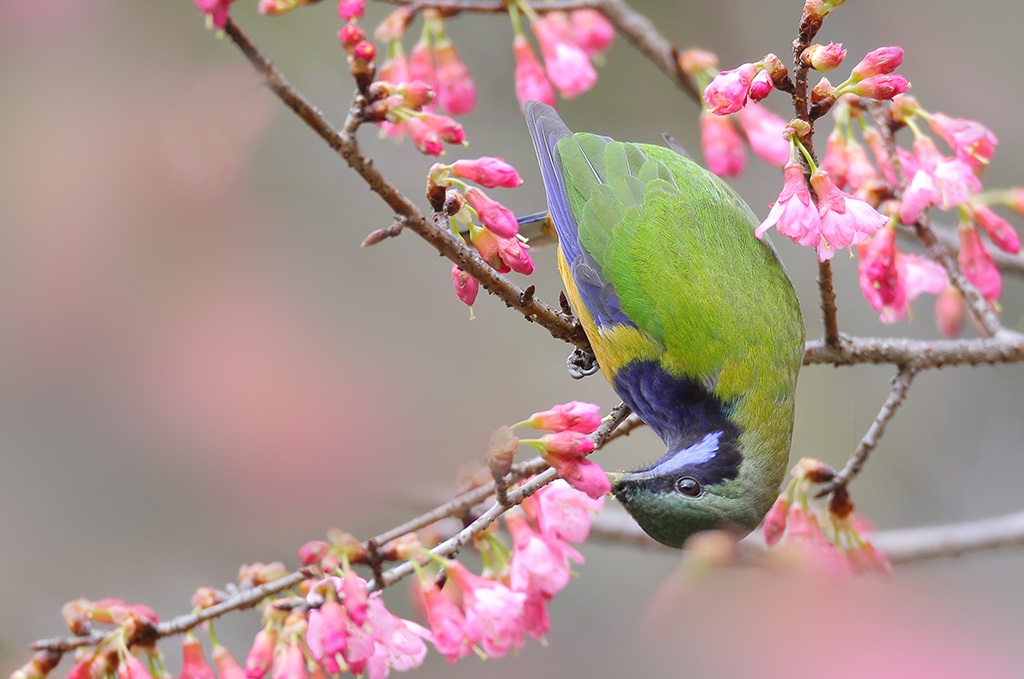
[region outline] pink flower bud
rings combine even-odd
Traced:
[[[380,42],[389,43],[401,40],[404,36],[407,28],[414,16],[414,11],[412,7],[408,6],[400,6],[389,14],[378,26],[375,31],[375,36]]]
[[[515,35],[513,42],[513,50],[516,64],[514,77],[516,95],[522,109],[527,101],[534,100],[553,106],[555,102],[553,88],[536,56],[532,47],[524,35]]]
[[[759,70],[752,80],[749,90],[749,97],[751,101],[758,102],[764,99],[770,94],[774,87],[771,76],[766,70]],[[742,107],[739,112],[742,112]]]
[[[420,116],[412,116],[405,121],[405,128],[409,133],[417,150],[427,155],[438,156],[442,154],[444,150],[443,142],[439,133],[432,127]]]
[[[791,504],[789,498],[785,495],[781,495],[776,500],[766,515],[763,522],[763,531],[766,543],[771,546],[777,543],[784,533],[786,526],[786,518]]]
[[[835,68],[840,65],[846,56],[846,52],[841,43],[830,43],[828,46],[818,44],[812,45],[805,50],[802,56],[802,60],[816,70],[820,72],[827,72]]]
[[[233,655],[226,647],[217,643],[214,643],[212,654],[212,658],[221,679],[246,679],[246,674]]]
[[[785,137],[786,121],[760,105],[752,104],[744,107],[737,113],[740,125],[755,155],[771,165],[782,168],[790,158],[790,143]]]
[[[745,104],[752,81],[758,70],[754,63],[746,63],[734,69],[720,72],[705,89],[703,97],[710,113],[721,116],[736,112]]]
[[[709,51],[697,48],[692,48],[684,51],[679,55],[678,59],[679,67],[684,74],[691,77],[703,72],[718,68],[719,62],[717,56],[713,53]]]
[[[570,12],[571,34],[574,41],[590,58],[607,50],[615,38],[615,29],[600,11],[592,9],[580,9]]]
[[[889,46],[876,49],[866,55],[853,69],[851,77],[855,80],[861,80],[879,75],[891,74],[903,61],[903,48],[896,46]]]
[[[479,290],[479,285],[475,278],[459,268],[457,264],[453,264],[451,272],[454,290],[459,299],[468,306],[472,306],[476,300]]]
[[[434,100],[435,94],[432,88],[422,81],[415,80],[410,82],[404,82],[398,89],[402,97],[402,103],[409,108],[416,110],[421,110],[428,105]]]
[[[964,274],[971,283],[975,285],[984,298],[989,301],[999,300],[1002,286],[1001,275],[990,255],[982,242],[976,229],[972,227],[959,229],[960,241],[960,250],[958,254],[958,259]]]
[[[356,24],[350,23],[342,27],[338,32],[339,42],[341,46],[347,53],[352,54],[356,46],[366,41],[366,35],[364,30]]]
[[[965,306],[962,294],[953,285],[948,285],[945,290],[937,297],[935,305],[935,313],[937,329],[944,337],[951,338],[958,337],[962,328],[965,312]]]
[[[436,131],[443,141],[450,144],[466,144],[464,129],[457,121],[449,117],[425,111],[420,113],[420,118],[429,126]]]
[[[260,679],[265,676],[270,669],[273,662],[274,651],[277,641],[278,632],[276,628],[268,627],[257,633],[252,646],[248,654],[245,666],[245,672],[248,679]]]
[[[348,22],[362,18],[365,10],[366,0],[340,0],[338,7],[338,14],[341,19]]]
[[[701,127],[701,144],[708,169],[719,176],[738,176],[743,170],[745,163],[745,155],[743,142],[731,119],[714,115],[705,111],[701,115],[700,119]]]
[[[977,204],[972,206],[974,220],[984,229],[994,244],[1006,253],[1017,254],[1021,249],[1020,237],[1008,221],[999,216],[990,208],[984,205]]]
[[[995,135],[989,129],[979,122],[967,119],[951,117],[941,113],[927,115],[928,121],[933,130],[952,148],[956,151],[957,156],[967,161],[977,170],[981,170],[991,159],[998,141]]]
[[[433,88],[436,84],[435,61],[433,49],[427,39],[421,38],[414,46],[410,54],[409,61],[409,74],[411,79],[423,81]]]
[[[272,679],[307,679],[305,658],[301,647],[296,643],[291,643],[287,645],[279,647],[275,654],[273,666]]]
[[[207,662],[204,655],[202,645],[193,633],[187,633],[182,640],[183,663],[179,679],[216,679],[216,675]]]
[[[516,188],[522,184],[522,180],[513,166],[501,158],[483,156],[476,159],[467,159],[459,160],[452,164],[451,171],[453,176],[475,182],[487,188],[503,187],[508,188]]]
[[[152,676],[147,668],[137,656],[129,653],[118,666],[117,671],[118,679],[152,679]]]
[[[584,493],[594,500],[598,500],[609,493],[611,489],[610,481],[607,475],[599,465],[586,458],[573,458],[568,464],[560,465],[549,460],[559,473],[559,475],[575,489]]]
[[[467,201],[476,211],[480,218],[482,224],[489,230],[502,238],[513,238],[518,232],[518,222],[513,212],[493,199],[476,187],[469,187],[465,192],[465,197]]]
[[[585,434],[591,433],[597,429],[601,422],[600,407],[594,404],[577,401],[573,401],[557,405],[548,410],[535,413],[526,421],[527,425],[537,429],[545,429],[555,431],[562,431],[569,430]]]
[[[548,453],[559,456],[578,457],[587,455],[594,450],[594,443],[584,434],[577,431],[565,430],[543,435],[539,440]]]
[[[471,112],[475,106],[476,96],[476,87],[468,68],[459,56],[453,44],[446,37],[438,40],[435,47],[437,90],[439,103],[452,115],[462,115]]]
[[[878,100],[888,100],[907,91],[909,84],[904,76],[897,74],[881,74],[866,78],[858,82],[850,91],[860,96]]]

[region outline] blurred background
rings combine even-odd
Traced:
[[[474,319],[452,293],[448,265],[411,232],[364,250],[358,243],[393,217],[347,166],[264,89],[231,41],[217,39],[189,0],[148,4],[123,0],[3,0],[0,9],[0,503],[0,675],[28,660],[27,643],[63,632],[60,606],[72,598],[116,597],[151,604],[163,618],[187,611],[195,587],[231,582],[241,562],[281,560],[293,567],[298,546],[336,525],[365,538],[450,497],[457,467],[481,459],[491,430],[558,402],[581,398],[610,407],[618,401],[600,376],[573,382],[563,367],[568,348],[483,294]],[[1024,649],[1019,642],[1024,554],[1000,552],[900,568],[892,582],[818,583],[730,571],[681,587],[673,579],[680,555],[590,543],[577,579],[553,602],[550,644],[530,643],[513,658],[448,666],[433,653],[419,676],[617,676],[626,672],[694,676],[1024,676]],[[925,372],[852,491],[858,507],[880,529],[966,520],[1019,510],[1024,466],[1021,367],[1007,366]],[[1001,140],[985,180],[988,188],[1021,184],[1020,5],[994,0],[903,3],[863,0],[837,10],[818,39],[845,43],[852,64],[874,47],[900,43],[907,52],[901,71],[926,109],[984,121]],[[545,201],[529,139],[512,91],[511,30],[501,16],[464,16],[449,22],[449,32],[478,82],[478,110],[463,120],[471,145],[446,157],[504,156],[520,169],[526,184],[496,196],[520,214],[541,209]],[[559,108],[571,128],[656,143],[664,131],[697,151],[697,107],[619,38],[593,91]],[[725,69],[774,51],[787,60],[802,2],[796,0],[634,1],[672,42],[716,51]],[[254,0],[238,0],[232,14],[291,80],[339,125],[353,90],[335,34],[340,25],[331,1],[274,19],[257,16]],[[890,367],[809,367],[801,375],[793,453],[842,465],[878,411],[894,371]],[[856,262],[839,255],[835,268],[842,330],[852,334],[935,336],[931,297],[914,304],[915,321],[882,327],[856,287]],[[359,137],[380,168],[426,209],[421,190],[431,160],[364,128]],[[820,335],[813,254],[776,239],[804,306],[809,338]],[[752,160],[736,188],[762,216],[781,186],[781,172]],[[597,457],[606,469],[635,464],[660,453],[655,436],[641,430]],[[217,625],[221,636],[241,656],[258,626],[257,615],[243,612]],[[538,296],[556,304],[560,285],[551,249],[535,252]],[[1024,285],[1006,279],[1002,316],[1014,328],[1024,315]],[[647,607],[668,578],[675,614],[652,621]],[[374,27],[390,7],[372,2],[363,26]],[[387,597],[401,611],[404,586]]]

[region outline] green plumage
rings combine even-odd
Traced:
[[[647,469],[613,477],[613,492],[649,534],[676,547],[693,531],[726,526],[744,533],[757,526],[777,492],[788,460],[793,418],[793,393],[803,354],[803,324],[795,293],[772,248],[752,235],[758,221],[744,202],[720,179],[674,151],[658,146],[617,142],[591,134],[569,132],[552,108],[530,103],[527,112],[564,261],[561,270],[573,306],[584,325],[602,369],[616,391],[665,441],[669,450]],[[696,479],[701,489],[700,497],[689,497],[676,488],[683,478]],[[704,437],[717,435],[714,451]]]

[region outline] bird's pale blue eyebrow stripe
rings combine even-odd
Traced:
[[[719,449],[719,442],[723,434],[722,430],[708,434],[700,441],[684,449],[666,454],[660,462],[650,469],[650,473],[657,474],[670,473],[681,469],[686,466],[702,464],[714,458]]]

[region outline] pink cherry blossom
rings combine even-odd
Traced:
[[[451,115],[461,115],[469,113],[473,110],[476,100],[476,89],[474,81],[467,66],[459,56],[453,44],[446,37],[437,41],[435,46],[437,90],[437,100]]]
[[[536,20],[533,24],[534,33],[540,45],[547,75],[553,85],[565,99],[572,99],[591,89],[596,82],[597,75],[586,53],[572,41],[569,32],[567,17],[561,12],[551,12]]]
[[[571,576],[568,555],[579,553],[565,551],[558,543],[547,541],[529,525],[521,513],[506,513],[506,523],[513,539],[513,550],[510,563],[510,585],[513,590],[532,596],[539,594],[550,599],[567,585]]]
[[[366,622],[368,615],[368,608],[369,596],[367,590],[367,581],[351,570],[347,570],[344,575],[336,585],[338,594],[343,598],[344,606],[353,623],[358,626]]]
[[[818,246],[821,241],[821,217],[805,181],[801,165],[792,160],[784,166],[784,187],[766,218],[755,230],[755,234],[759,239],[773,226],[777,226],[779,232],[801,245],[813,247]]]
[[[868,187],[879,181],[878,173],[868,157],[866,148],[858,143],[852,142],[845,145],[846,165],[846,180],[849,186],[853,191],[857,191],[864,187]]]
[[[466,144],[463,127],[458,122],[448,116],[441,115],[424,110],[418,113],[417,117],[423,121],[426,125],[436,132],[443,141],[450,144]]]
[[[418,588],[431,630],[433,645],[451,663],[470,654],[474,646],[479,642],[482,633],[479,628],[471,627],[460,609],[447,598],[432,581],[420,583]]]
[[[574,42],[591,58],[606,51],[610,46],[615,37],[615,29],[602,13],[596,10],[584,8],[570,12],[571,34]]]
[[[452,176],[472,181],[487,188],[503,187],[508,188],[515,188],[521,185],[523,181],[514,167],[502,158],[484,156],[476,159],[465,159],[459,160],[452,164],[451,169]]]
[[[759,102],[766,98],[770,94],[774,88],[774,84],[771,74],[766,70],[761,69],[752,79],[748,94],[750,101]],[[742,107],[739,112],[742,112]]]
[[[513,648],[523,646],[525,632],[523,618],[526,595],[521,592],[514,592],[504,584],[473,574],[459,562],[451,561],[446,564],[447,575],[460,589],[463,595],[467,625],[481,629],[480,644],[485,652],[492,657],[501,657]]]
[[[984,298],[989,301],[998,300],[1001,295],[1002,284],[1001,275],[992,258],[982,242],[976,229],[972,227],[961,227],[959,231],[960,241],[960,249],[958,255],[959,262],[964,274],[971,283],[976,286]]]
[[[739,122],[754,154],[766,162],[777,167],[783,167],[790,158],[790,142],[783,136],[787,124],[785,120],[760,105],[752,104],[741,108],[738,113]]]
[[[819,261],[830,260],[836,250],[864,242],[889,220],[870,205],[840,190],[825,172],[818,171],[811,176],[810,181],[818,199],[822,241],[817,246]]]
[[[513,49],[516,65],[514,75],[516,96],[522,110],[527,101],[534,100],[551,105],[555,105],[554,91],[531,45],[526,37],[522,35],[515,35],[513,42]]]
[[[582,542],[587,538],[591,524],[591,515],[601,510],[604,504],[603,495],[593,499],[586,494],[572,487],[564,479],[556,479],[538,491],[531,499],[531,504],[535,511],[537,524],[542,535],[551,540],[574,542]]]
[[[704,112],[700,115],[701,137],[701,144],[706,163],[709,170],[719,176],[737,176],[743,171],[745,164],[745,155],[743,141],[731,119]]]
[[[550,620],[547,608],[547,599],[538,594],[533,595],[528,595],[524,604],[524,613],[523,622],[525,631],[536,639],[542,639],[546,633],[550,630]]]
[[[979,122],[967,119],[951,117],[941,113],[933,113],[926,117],[932,129],[956,152],[957,156],[970,163],[975,169],[980,171],[990,160],[998,143],[998,139],[989,129]]]
[[[752,81],[759,69],[752,63],[745,63],[735,69],[719,72],[704,91],[703,97],[708,106],[708,111],[712,114],[720,116],[735,112],[741,109],[746,102]]]
[[[555,405],[551,409],[535,413],[524,423],[532,428],[559,431],[570,430],[588,435],[598,428],[602,420],[599,405],[578,401],[572,401],[564,404]]]
[[[456,264],[452,264],[451,274],[454,288],[456,295],[462,302],[468,306],[472,306],[477,298],[479,291],[479,284],[477,280],[469,274],[464,271]]]
[[[881,312],[881,320],[885,323],[893,323],[907,315],[910,302],[924,292],[939,294],[947,287],[946,271],[936,263],[918,256],[900,253],[895,244],[895,228],[885,228],[878,232],[870,242],[859,246],[860,260],[858,270],[861,289],[872,308]]]

